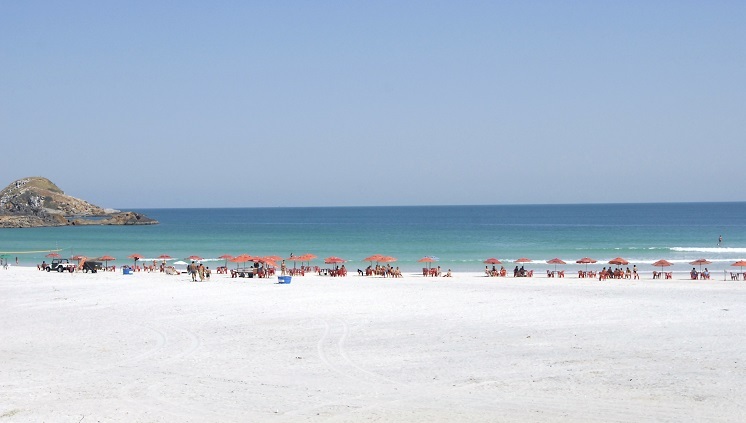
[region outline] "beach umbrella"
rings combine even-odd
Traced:
[[[699,265],[701,271],[703,265],[711,264],[712,262],[707,260],[703,258],[704,259],[698,259],[691,262],[688,264],[695,265]]]
[[[499,259],[495,258],[489,258],[484,261],[485,264],[491,264],[495,265],[498,264],[502,264],[502,263]]]
[[[283,258],[277,255],[272,255],[268,256],[264,256],[263,258],[266,260],[272,261],[273,262],[282,261],[283,259]]]
[[[331,256],[324,259],[325,264],[335,264],[344,263],[346,260],[343,259],[335,256]]]
[[[516,263],[522,263],[520,264],[527,263],[531,263],[532,261],[533,260],[523,257],[513,261]],[[522,265],[521,267],[523,267]]]
[[[79,268],[81,265],[81,261],[84,262],[87,260],[87,257],[82,255],[76,255],[71,258],[72,260],[76,260],[78,263]]]
[[[188,257],[190,259],[188,260],[197,261],[202,261],[203,259],[203,258],[197,255],[192,255]]]
[[[552,259],[547,261],[548,264],[554,264],[554,269],[556,272],[556,268],[557,264],[566,264],[566,262],[558,258],[554,258]]]
[[[428,269],[430,268],[430,263],[432,263],[438,260],[438,258],[436,257],[431,256],[427,256],[418,260],[418,262],[427,263]]]
[[[609,261],[609,264],[613,264],[618,266],[623,265],[628,265],[629,263],[630,262],[624,259],[625,258],[618,257]]]
[[[96,260],[103,261],[105,261],[105,267],[108,268],[108,261],[114,261],[116,260],[114,257],[107,255],[100,257]]]
[[[313,254],[309,253],[307,253],[300,256],[299,257],[302,265],[304,263],[302,262],[307,262],[310,267],[310,261],[316,258],[317,258],[317,256]]]
[[[367,262],[371,262],[371,266],[372,266],[372,262],[379,262],[384,256],[380,254],[375,254],[373,255],[365,258],[361,261]]]
[[[661,271],[663,271],[663,268],[666,267],[672,266],[673,264],[664,259],[660,260],[659,260],[652,264],[655,267],[661,267]]]
[[[227,261],[233,258],[234,257],[228,254],[224,254],[220,256],[217,258],[224,259],[225,261],[224,267],[227,267]]]
[[[746,260],[740,260],[730,265],[732,266],[741,268],[741,272],[743,272],[743,267],[746,267]]]
[[[588,264],[592,264],[597,262],[597,260],[588,257],[584,257],[576,261],[576,263],[581,264],[585,264],[586,266],[586,272],[587,270],[587,266]]]
[[[307,253],[302,255],[301,254],[302,261],[306,261],[310,266],[310,261],[317,258],[317,256],[311,253]]]
[[[237,263],[236,264],[236,268],[238,268],[238,264],[240,263],[244,263],[252,260],[254,258],[248,254],[241,254],[239,255],[234,257],[230,259],[228,259],[228,261]]]
[[[169,255],[165,254],[162,254],[157,258],[164,261],[172,259],[173,258]]]
[[[61,255],[59,253],[53,252],[48,254],[44,257],[51,258],[61,258]]]
[[[290,261],[292,261],[294,265],[293,267],[294,269],[296,268],[296,264],[298,261],[302,262],[304,261],[303,256],[297,256],[291,255],[290,257],[285,260]]]
[[[380,262],[385,263],[389,263],[396,262],[397,260],[397,258],[390,256],[384,256],[380,258]]]
[[[140,254],[135,253],[127,257],[134,260],[134,264],[135,268],[136,266],[137,261],[145,257]]]

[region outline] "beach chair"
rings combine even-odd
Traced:
[[[731,272],[730,274],[731,276],[731,280],[738,280],[738,273]]]
[[[666,272],[665,275],[665,279],[672,279],[672,272]]]

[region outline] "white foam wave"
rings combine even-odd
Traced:
[[[719,254],[730,253],[737,253],[746,254],[746,248],[726,247],[673,247],[669,250],[680,252],[692,252],[715,253]]]

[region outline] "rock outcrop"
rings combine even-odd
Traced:
[[[17,180],[0,192],[0,228],[13,228],[78,225],[136,225],[157,224],[158,222],[141,214],[133,212],[123,212],[107,210],[77,198],[67,195],[58,187],[48,179],[41,177],[30,177]]]

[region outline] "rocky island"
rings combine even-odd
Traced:
[[[0,228],[17,228],[78,225],[143,225],[158,224],[156,220],[135,212],[105,209],[82,200],[65,194],[62,190],[49,180],[42,177],[28,177],[13,182],[0,192]]]

